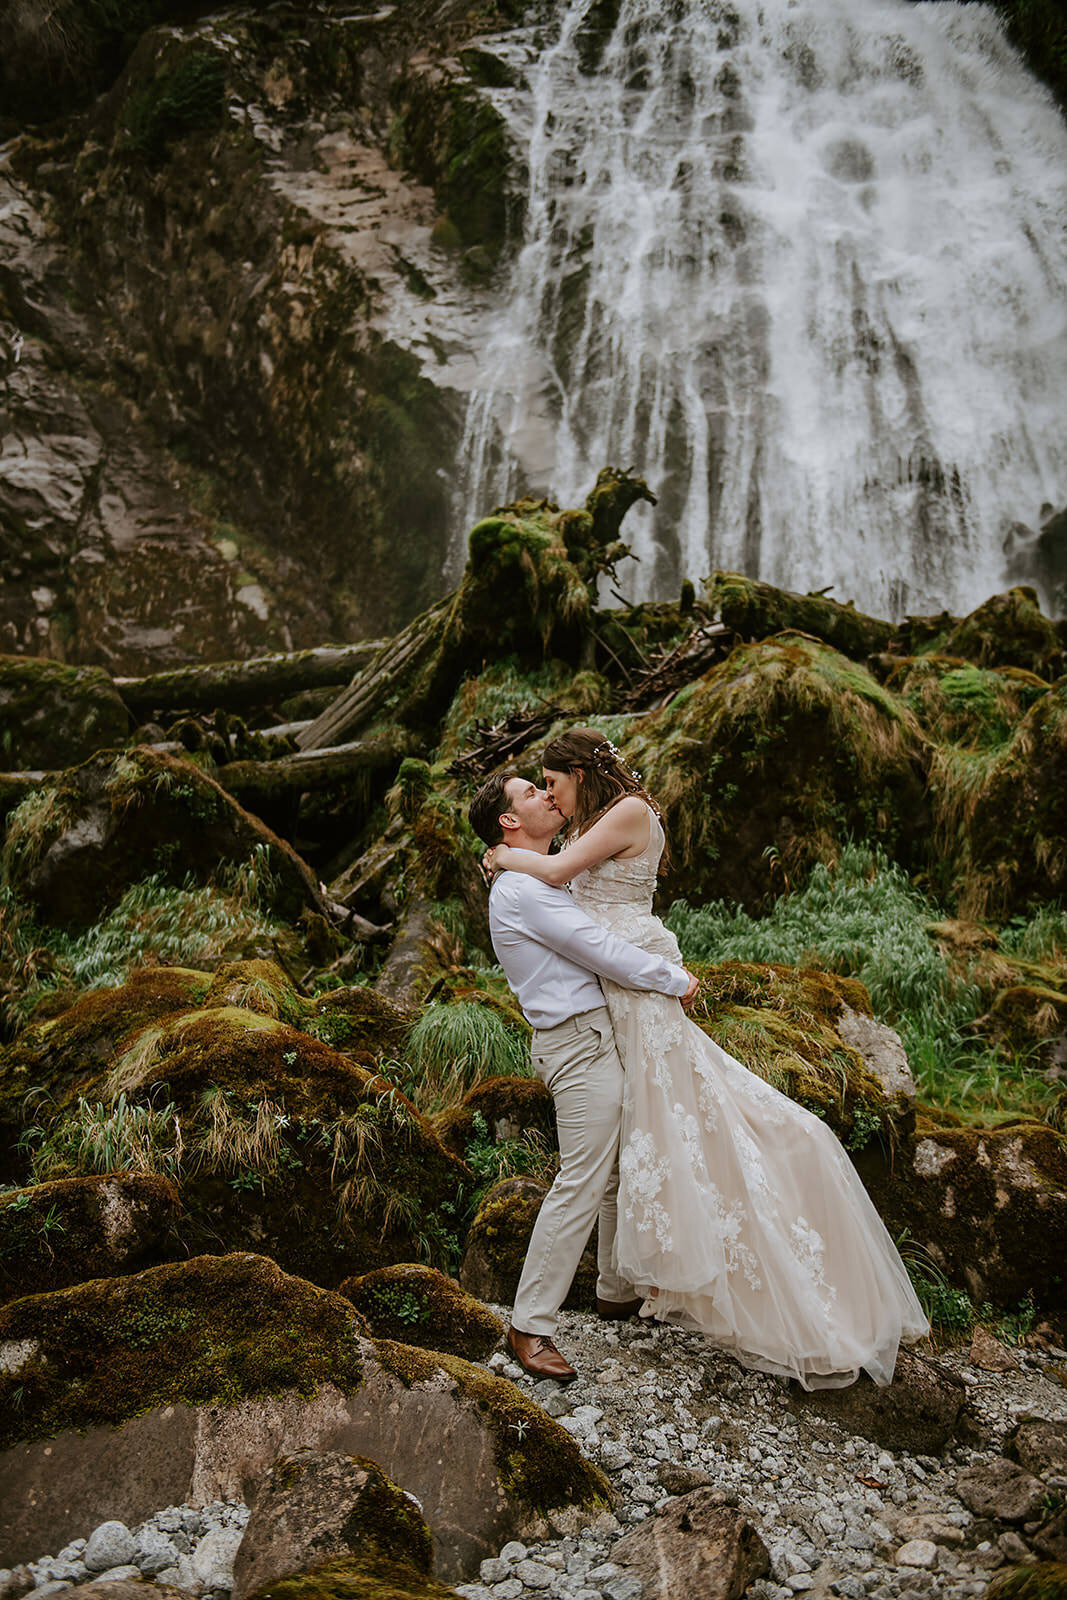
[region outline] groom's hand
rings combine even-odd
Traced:
[[[689,975],[689,986],[681,998],[681,1003],[684,1009],[690,1009],[698,995],[700,986],[700,979],[691,973]]]

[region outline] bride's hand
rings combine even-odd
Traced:
[[[482,867],[487,876],[491,880],[494,874],[505,867],[508,847],[503,844],[488,848],[482,858]]]
[[[700,983],[699,978],[692,974],[688,974],[690,979],[689,987],[681,998],[681,1003],[684,1009],[690,1009],[695,1001],[699,993]]]

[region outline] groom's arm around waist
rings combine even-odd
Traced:
[[[680,997],[689,989],[689,974],[676,965],[618,937],[586,915],[564,890],[549,886],[528,875],[508,872],[494,888],[491,900],[491,921],[494,925],[494,938],[511,935],[532,939],[589,972],[627,987]]]

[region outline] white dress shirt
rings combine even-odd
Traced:
[[[493,880],[489,901],[489,922],[494,951],[527,1019],[535,1028],[545,1029],[605,1004],[597,975],[609,978],[624,987],[681,997],[690,984],[685,970],[614,935],[593,920],[576,905],[567,891],[520,872],[502,871]]]

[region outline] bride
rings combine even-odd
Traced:
[[[641,1314],[699,1329],[752,1368],[792,1377],[809,1389],[848,1385],[864,1369],[879,1386],[891,1383],[899,1344],[921,1338],[930,1328],[892,1241],[845,1152],[828,1126],[717,1047],[670,997],[630,990],[602,981],[626,1078],[619,1159],[618,1270],[646,1300]],[[678,942],[651,909],[665,838],[657,806],[611,744],[594,728],[578,728],[550,742],[543,755],[545,789],[569,824],[563,851],[550,857],[501,844],[487,852],[486,867],[527,873],[553,884],[570,884],[574,899],[589,915],[635,945],[679,963]]]

